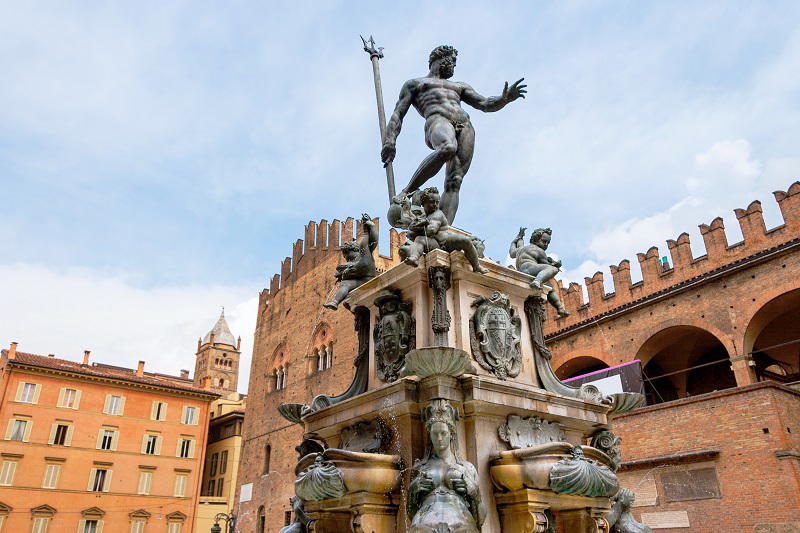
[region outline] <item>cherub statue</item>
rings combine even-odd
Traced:
[[[399,252],[404,261],[416,267],[422,255],[436,248],[440,248],[448,252],[459,250],[463,252],[475,272],[484,273],[488,271],[479,265],[479,255],[472,237],[451,230],[446,216],[439,208],[440,199],[437,187],[432,187],[424,190],[421,195],[422,210],[416,209],[409,204],[404,214],[408,225],[408,241],[400,248]]]
[[[635,499],[635,493],[629,489],[622,488],[617,495],[610,511],[605,517],[612,529],[612,533],[653,533],[652,529],[648,526],[640,523],[636,521],[631,512],[631,508]]]
[[[561,260],[555,260],[546,254],[551,238],[552,232],[551,228],[538,228],[532,232],[529,246],[523,246],[525,232],[527,228],[522,227],[508,250],[511,258],[516,258],[516,269],[522,272],[534,276],[534,280],[529,284],[534,288],[541,289],[544,283],[555,289],[548,293],[547,297],[550,304],[554,306],[560,316],[564,317],[569,316],[560,299],[552,281],[562,265]]]
[[[373,252],[378,246],[378,234],[375,226],[368,214],[364,213],[361,219],[364,229],[364,234],[359,241],[353,240],[344,243],[341,247],[341,251],[346,262],[337,266],[335,276],[339,283],[335,295],[331,301],[322,305],[326,308],[336,310],[341,302],[348,296],[349,292],[376,276],[376,270]]]
[[[441,531],[451,531],[461,533],[479,533],[487,512],[481,502],[476,469],[472,464],[460,457],[458,450],[456,427],[457,411],[446,399],[434,399],[422,412],[422,418],[429,437],[424,458],[414,464],[411,484],[409,488],[407,508],[411,524],[409,533],[435,533]]]

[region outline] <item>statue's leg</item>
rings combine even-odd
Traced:
[[[569,316],[569,313],[566,309],[561,301],[555,286],[555,282],[551,279],[545,283],[554,289],[549,292],[547,298],[549,302],[556,310],[559,315],[563,317]]]
[[[340,282],[336,292],[333,298],[330,302],[323,304],[324,307],[329,309],[336,310],[341,302],[346,298],[350,291],[360,285],[362,281],[356,280],[345,280]]]
[[[541,265],[544,267],[536,274],[532,285],[538,287],[552,279],[558,272],[558,268],[551,265]]]
[[[458,146],[454,157],[448,161],[447,165],[444,191],[441,197],[440,208],[446,216],[450,224],[453,223],[459,203],[459,193],[462,181],[470,166],[474,151],[475,134],[474,129],[468,121],[460,130],[457,137]]]
[[[488,270],[480,266],[477,251],[471,239],[464,235],[453,233],[447,235],[444,248],[448,251],[458,250],[462,251],[472,267],[473,271],[480,273],[486,273]]]
[[[426,144],[434,150],[431,154],[424,159],[403,191],[406,194],[417,190],[431,178],[437,174],[444,164],[454,157],[457,147],[455,130],[451,122],[437,113],[427,118],[425,128]]]

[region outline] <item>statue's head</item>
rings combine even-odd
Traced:
[[[455,454],[457,454],[457,440],[456,423],[458,415],[456,410],[446,399],[433,399],[431,403],[422,410],[422,419],[429,436],[431,450],[439,456],[446,452],[448,448]]]
[[[621,488],[617,496],[617,500],[620,502],[621,506],[625,509],[631,508],[635,500],[635,493],[629,489],[625,488]]]
[[[543,249],[547,249],[550,243],[552,232],[551,228],[536,228],[531,235],[530,239],[530,243],[538,246]]]
[[[341,250],[342,254],[346,260],[350,261],[354,260],[358,258],[360,252],[360,248],[358,243],[355,239],[342,243]]]
[[[438,209],[440,198],[438,189],[435,187],[431,187],[423,190],[420,197],[421,202],[426,214],[430,215]]]
[[[438,70],[438,73],[442,78],[447,79],[453,76],[458,52],[454,47],[447,45],[441,45],[432,50],[429,57],[429,68],[433,69],[435,66]]]

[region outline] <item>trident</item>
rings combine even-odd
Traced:
[[[361,36],[365,52],[369,53],[372,64],[377,104],[381,142],[382,145],[384,141],[386,133],[386,124],[379,65],[379,59],[383,58],[383,47],[376,48],[373,36],[367,41]],[[390,204],[395,195],[395,183],[392,163],[387,163],[385,167],[389,199]]]

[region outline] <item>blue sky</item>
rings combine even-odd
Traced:
[[[141,357],[160,372],[193,367],[193,343],[213,325],[220,305],[225,305],[235,334],[241,334],[248,357],[255,318],[255,298],[310,220],[385,215],[385,181],[381,165],[370,64],[357,36],[372,33],[387,55],[381,64],[388,113],[404,80],[425,74],[429,49],[446,42],[460,51],[456,77],[486,95],[499,94],[504,81],[526,77],[529,96],[492,115],[469,111],[477,132],[476,153],[463,187],[457,224],[487,239],[487,254],[502,261],[518,226],[554,228],[553,250],[565,261],[565,278],[576,280],[656,244],[667,254],[663,241],[689,230],[696,254],[704,253],[696,225],[724,215],[732,243],[740,234],[731,210],[759,197],[769,226],[781,222],[770,194],[800,177],[800,8],[796,2],[508,2],[488,8],[486,2],[184,2],[149,3],[5,2],[0,9],[0,178],[5,216],[0,224],[0,301],[0,343],[20,341],[20,349],[77,359],[86,347],[101,360],[131,365]],[[420,118],[411,111],[400,134],[395,169],[399,189],[426,154]]]

